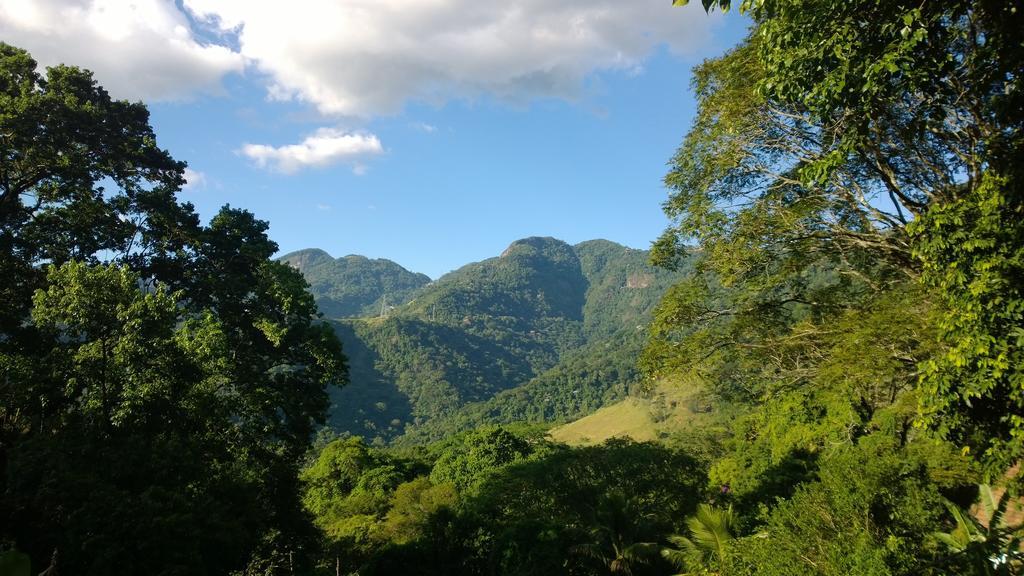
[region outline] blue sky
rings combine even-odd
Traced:
[[[147,101],[160,145],[189,164],[191,183],[180,195],[208,218],[224,204],[245,208],[271,223],[270,234],[284,252],[316,246],[336,256],[355,254],[392,259],[411,270],[436,277],[463,264],[496,255],[513,240],[530,235],[554,236],[573,243],[598,237],[645,249],[667,223],[659,208],[667,193],[661,183],[668,162],[692,119],[695,104],[689,88],[691,66],[736,44],[745,32],[746,21],[734,14],[706,16],[698,6],[671,9],[669,1],[566,0],[556,9],[539,0],[511,1],[492,11],[461,0],[418,0],[412,3],[360,0],[294,2],[289,13],[260,12],[255,3],[206,0],[137,0],[127,12],[124,2],[97,0],[0,0],[0,38],[29,50],[43,64],[62,62],[89,67],[114,96]],[[60,27],[43,21],[77,22]]]

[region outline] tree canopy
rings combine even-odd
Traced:
[[[896,294],[912,292],[906,305],[918,306],[916,339],[895,347],[893,357],[903,364],[904,388],[920,389],[917,421],[975,453],[996,476],[1021,457],[1020,332],[1022,328],[1022,196],[1020,184],[1021,126],[1022,14],[1012,3],[972,1],[934,3],[761,0],[741,3],[755,23],[748,39],[724,57],[698,67],[694,82],[701,108],[666,181],[674,190],[665,208],[675,222],[657,243],[656,259],[669,265],[690,238],[700,243],[704,275],[679,286],[663,305],[650,358],[660,367],[689,357],[663,353],[668,342],[683,341],[715,358],[717,345],[757,356],[756,346],[774,347],[781,362],[817,363],[795,344],[829,334],[836,314],[868,314]],[[800,378],[792,363],[780,376]]]
[[[299,273],[270,259],[278,247],[266,235],[267,225],[246,211],[225,207],[205,226],[190,205],[176,200],[186,166],[158,147],[144,104],[112,100],[87,71],[66,65],[48,68],[43,76],[27,52],[0,43],[0,277],[0,398],[0,539],[28,553],[34,565],[78,574],[223,573],[234,570],[267,571],[285,554],[309,543],[313,533],[298,504],[297,463],[327,407],[326,384],[344,382],[347,367],[334,333],[316,320],[317,309]]]
[[[750,0],[738,5],[754,22],[747,39],[723,57],[707,61],[694,71],[699,112],[665,179],[672,192],[665,207],[672,223],[655,245],[654,260],[671,268],[683,254],[697,254],[696,272],[670,290],[656,311],[642,365],[651,374],[694,372],[708,384],[715,403],[735,413],[709,474],[740,513],[740,541],[728,563],[737,573],[945,573],[964,563],[964,554],[951,555],[926,533],[954,521],[943,498],[970,503],[968,484],[979,475],[1019,490],[1014,465],[1020,462],[1022,285],[1021,94],[1024,17],[1013,3],[977,1],[931,3]],[[993,569],[1011,573],[1020,566],[1004,558]],[[708,2],[704,8],[729,9],[730,2]]]

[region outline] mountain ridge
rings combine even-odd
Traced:
[[[431,279],[425,274],[412,272],[391,260],[381,258],[373,259],[355,254],[334,258],[325,251],[317,248],[308,248],[282,255],[278,260],[294,267],[304,275],[323,315],[330,318],[350,317],[370,315],[375,310],[391,305],[406,303],[416,290],[431,283]]]
[[[682,274],[654,268],[647,261],[648,253],[599,238],[571,245],[557,238],[533,236],[512,241],[499,255],[459,267],[431,282],[386,259],[373,261],[354,255],[335,259],[319,248],[300,250],[281,257],[305,274],[325,318],[340,336],[350,361],[350,384],[334,393],[329,425],[337,432],[361,435],[380,442],[416,443],[432,440],[472,425],[513,421],[560,422],[585,415],[605,405],[621,400],[639,379],[634,361],[645,336],[643,325],[663,293]],[[399,277],[413,280],[388,291],[388,283]]]

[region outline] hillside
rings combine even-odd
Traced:
[[[548,435],[556,441],[572,445],[588,445],[599,444],[610,438],[624,437],[637,441],[659,440],[679,431],[709,420],[711,407],[695,386],[680,382],[661,381],[649,391],[640,391],[614,404],[609,405],[579,419],[552,429]]]
[[[430,278],[424,274],[410,272],[394,262],[384,259],[371,259],[357,255],[350,255],[335,259],[320,249],[306,249],[284,255],[278,259],[296,268],[304,275],[316,300],[321,313],[328,318],[341,318],[378,314],[383,307],[407,303],[417,290],[430,283]]]
[[[464,266],[444,276],[417,296],[416,301],[402,312],[407,315],[428,316],[443,323],[478,324],[485,319],[497,320],[516,327],[527,328],[546,319],[581,320],[588,283],[582,271],[579,259],[571,246],[557,239],[535,237],[514,241],[500,256]]]
[[[420,444],[441,439],[452,433],[470,430],[489,424],[568,422],[625,398],[640,380],[635,362],[642,346],[644,333],[623,331],[610,338],[597,340],[563,356],[555,366],[543,372],[521,385],[499,392],[487,400],[467,404],[452,414],[411,427],[399,441],[404,444]]]
[[[297,251],[281,258],[304,273],[324,314],[342,340],[350,360],[351,384],[333,393],[329,424],[337,431],[361,435],[384,442],[403,436],[402,443],[422,443],[487,423],[570,421],[623,398],[637,379],[635,364],[651,309],[679,275],[648,266],[646,251],[631,249],[606,240],[593,240],[573,246],[553,238],[532,237],[514,241],[498,256],[466,265],[430,283],[425,276],[414,274],[392,262],[352,256],[336,259],[317,249]],[[381,307],[385,296],[389,305],[382,316]]]
[[[583,308],[584,332],[589,340],[610,336],[623,329],[631,328],[637,330],[644,328],[649,320],[649,314],[666,290],[689,270],[683,266],[678,273],[671,273],[648,265],[649,255],[648,251],[632,249],[606,240],[591,240],[575,245],[574,250],[578,257],[588,285]]]

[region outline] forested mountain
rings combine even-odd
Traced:
[[[640,384],[640,375],[636,366],[636,359],[642,348],[645,333],[626,329],[612,337],[598,339],[562,356],[556,365],[542,372],[521,385],[503,390],[486,400],[468,403],[453,413],[444,415],[413,427],[396,441],[404,445],[415,445],[441,439],[455,431],[462,431],[493,424],[532,423],[549,423],[570,420],[586,415],[622,399]]]
[[[410,295],[430,282],[430,278],[423,274],[412,273],[394,262],[384,259],[370,259],[363,256],[350,255],[335,259],[320,249],[307,249],[288,253],[278,259],[302,272],[308,283],[321,313],[328,318],[339,318],[370,315],[381,310],[385,306],[404,304],[410,299]]]
[[[304,272],[321,309],[342,340],[350,360],[351,385],[335,392],[330,421],[333,429],[388,441],[409,430],[412,439],[428,440],[486,423],[521,421],[557,421],[580,416],[621,398],[637,379],[635,361],[644,340],[643,328],[656,301],[680,275],[647,265],[648,253],[601,239],[572,246],[557,239],[534,237],[515,241],[499,256],[467,265],[417,289],[409,289],[419,277],[391,262],[350,256],[336,260],[318,249],[301,250],[280,258]],[[338,319],[335,310],[362,310],[366,317]],[[382,317],[380,302],[386,297],[390,303]]]

